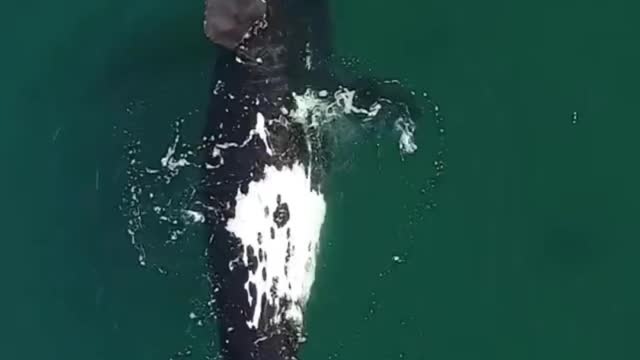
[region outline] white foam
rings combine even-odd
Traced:
[[[268,139],[268,132],[265,119],[262,113],[258,112],[256,116],[256,124],[253,130],[251,129],[246,139],[240,144],[233,142],[231,142],[216,144],[212,152],[212,158],[220,157],[220,164],[216,166],[209,164],[205,165],[210,169],[214,169],[220,167],[224,161],[221,150],[225,150],[231,148],[242,148],[249,144],[252,139],[257,135],[262,140],[265,145],[266,150],[269,155],[272,155],[272,151]]]
[[[382,107],[381,103],[375,102],[368,108],[360,108],[354,104],[356,91],[345,88],[341,88],[333,93],[333,99],[328,97],[329,93],[327,90],[316,91],[311,89],[307,89],[304,94],[293,94],[296,109],[293,113],[293,120],[312,127],[323,125],[331,122],[343,116],[352,114],[364,116],[363,121],[368,121],[377,116]]]
[[[412,120],[404,117],[401,117],[396,120],[394,125],[396,130],[400,132],[399,144],[399,148],[402,153],[411,154],[415,152],[418,148],[414,140],[415,125]]]
[[[267,303],[277,309],[276,313],[302,327],[303,313],[315,275],[315,266],[321,228],[324,220],[326,205],[322,194],[312,189],[310,177],[302,164],[296,163],[291,168],[285,167],[280,171],[271,166],[265,167],[265,177],[258,181],[250,182],[247,195],[239,191],[236,198],[235,218],[230,219],[225,228],[241,240],[245,255],[240,259],[246,267],[249,263],[247,250],[250,245],[259,261],[256,273],[249,272],[249,279],[245,286],[251,304],[257,303],[247,326],[257,328],[260,319],[262,306],[262,294],[266,295]],[[274,221],[273,214],[276,209],[278,194],[281,198],[281,202],[287,204],[290,218],[282,228],[278,228]],[[249,283],[255,284],[257,295],[255,299],[249,294]],[[261,248],[267,259],[260,262],[258,256]],[[280,299],[287,299],[286,308],[280,308]],[[269,321],[277,323],[281,320],[280,316],[276,316]],[[275,299],[271,295],[271,288],[275,289]],[[262,275],[264,268],[267,274],[265,281]],[[274,239],[270,237],[273,228]],[[233,267],[233,261],[228,266]]]
[[[171,171],[175,171],[179,168],[190,165],[192,164],[188,160],[184,158],[180,158],[176,160],[174,156],[176,153],[176,148],[180,141],[180,136],[176,135],[172,144],[168,147],[165,155],[160,161],[162,166],[165,167]]]
[[[334,120],[329,116],[329,109],[331,104],[326,99],[322,99],[317,96],[313,90],[307,89],[304,94],[300,94],[292,93],[295,104],[295,109],[291,114],[292,121],[293,120],[308,126],[318,126],[321,122],[326,122]]]
[[[254,132],[258,135],[265,145],[267,154],[272,156],[272,150],[269,144],[267,135],[268,133],[265,124],[265,119],[262,113],[258,112],[257,115],[256,124]]]
[[[311,43],[307,42],[305,48],[305,68],[308,70],[312,70],[313,66],[313,55],[310,44]]]
[[[205,219],[204,215],[200,212],[195,211],[191,210],[183,210],[183,213],[186,217],[189,220],[193,223],[204,223]]]
[[[295,104],[295,109],[292,113],[292,120],[301,123],[310,128],[323,126],[331,123],[339,119],[344,119],[346,115],[358,115],[362,124],[371,121],[379,115],[383,106],[381,102],[375,102],[368,108],[357,107],[354,103],[357,91],[346,88],[341,88],[333,93],[333,98],[329,97],[327,90],[316,91],[308,88],[303,95],[294,93],[293,97]],[[394,121],[394,129],[400,133],[398,140],[399,148],[402,154],[413,154],[418,148],[415,142],[415,136],[416,125],[409,115],[405,114]]]
[[[344,88],[340,88],[334,95],[335,100],[341,109],[344,109],[344,114],[359,114],[367,116],[367,120],[376,116],[381,108],[380,104],[376,102],[368,109],[358,107],[354,105],[354,99],[357,91]]]

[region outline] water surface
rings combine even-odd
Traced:
[[[447,171],[433,196],[438,207],[425,211],[426,196],[419,191],[432,173],[436,137],[426,121],[417,135],[419,152],[402,160],[391,138],[354,143],[351,158],[331,180],[320,265],[307,318],[310,339],[303,352],[303,359],[637,359],[640,320],[637,253],[639,196],[637,85],[640,81],[637,15],[640,5],[626,1],[539,1],[535,2],[467,1],[356,0],[333,3],[336,48],[341,55],[363,59],[375,74],[398,79],[429,92],[444,114],[447,132]],[[0,305],[5,312],[0,343],[3,356],[9,359],[165,359],[190,347],[199,355],[212,339],[210,326],[200,327],[188,314],[200,311],[208,289],[201,279],[203,258],[196,234],[179,247],[160,247],[156,260],[167,265],[167,275],[152,267],[142,268],[126,233],[126,218],[119,207],[127,180],[126,137],[120,129],[126,125],[140,135],[150,160],[161,158],[172,140],[175,120],[184,117],[185,136],[196,139],[203,119],[195,110],[205,110],[213,53],[201,33],[201,2],[100,1],[57,3],[38,1],[13,6],[3,28],[2,84],[4,172],[4,293]]]

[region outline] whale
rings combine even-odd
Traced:
[[[325,168],[303,125],[293,120],[291,114],[295,106],[292,95],[303,90],[312,80],[322,81],[322,63],[313,61],[329,51],[328,30],[328,5],[326,0],[208,0],[206,4],[204,30],[208,39],[215,44],[217,55],[212,76],[209,105],[203,137],[204,160],[203,164],[204,200],[211,213],[207,219],[210,234],[207,255],[210,277],[215,301],[221,354],[225,359],[238,360],[261,359],[272,360],[297,358],[301,344],[306,341],[304,315],[313,285],[320,237],[326,211],[322,185]]]
[[[206,251],[209,277],[214,298],[221,356],[230,360],[295,360],[306,340],[305,313],[313,287],[321,234],[327,208],[322,185],[329,172],[332,155],[322,137],[299,120],[296,95],[310,88],[325,89],[358,88],[358,96],[348,101],[357,104],[356,113],[366,116],[384,109],[397,127],[397,118],[420,117],[423,109],[417,105],[415,94],[396,81],[377,80],[365,75],[344,79],[334,73],[331,24],[328,0],[206,0],[204,32],[218,52],[212,71],[209,105],[203,137],[203,199],[208,211],[206,217],[210,236]]]

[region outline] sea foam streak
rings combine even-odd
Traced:
[[[302,94],[293,94],[295,109],[291,114],[293,120],[306,125],[309,130],[327,126],[336,121],[344,121],[354,117],[358,118],[361,124],[365,125],[376,120],[387,121],[381,113],[385,106],[397,105],[386,99],[380,99],[372,104],[367,108],[361,108],[354,104],[357,91],[345,88],[340,88],[330,96],[328,90],[319,90],[308,89]],[[418,148],[415,142],[414,137],[416,126],[407,109],[402,107],[403,112],[395,118],[393,129],[399,133],[398,143],[401,154],[410,154],[415,152]]]

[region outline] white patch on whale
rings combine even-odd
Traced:
[[[302,327],[303,313],[315,275],[316,255],[318,251],[320,232],[324,219],[326,207],[323,195],[312,188],[310,176],[302,163],[296,163],[291,167],[284,167],[280,170],[272,166],[266,166],[264,179],[249,183],[247,195],[238,190],[236,198],[235,217],[228,221],[226,229],[240,239],[244,250],[240,260],[245,266],[249,266],[248,249],[252,247],[257,263],[257,271],[248,270],[249,278],[245,286],[251,306],[255,305],[253,314],[249,314],[248,327],[257,328],[261,317],[263,294],[269,306],[276,309],[276,315],[268,320],[272,324],[278,323],[284,319]],[[275,221],[274,213],[278,207],[278,199],[288,207],[288,219],[280,228]],[[257,298],[253,298],[250,293],[250,284],[255,285]],[[264,257],[258,257],[261,250]]]

